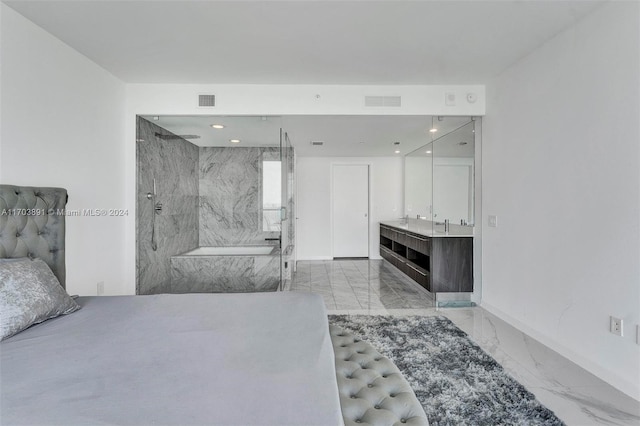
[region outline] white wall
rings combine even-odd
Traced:
[[[70,197],[67,209],[95,209],[126,208],[124,193],[124,84],[95,64],[8,7],[1,4],[1,96],[0,167],[0,183],[31,186],[57,186],[67,188]],[[90,295],[95,294],[98,281],[104,282],[106,294],[124,292],[125,218],[95,217],[67,217],[66,254],[68,291],[73,294]]]
[[[483,121],[483,306],[512,323],[635,398],[640,398],[640,346],[635,343],[635,327],[640,321],[640,128],[640,83],[639,4],[635,2],[613,2],[602,7],[513,66],[487,87],[487,115]],[[625,320],[624,337],[617,337],[608,331],[610,314]],[[498,215],[498,228],[486,227],[488,215]]]
[[[332,259],[331,229],[331,170],[333,164],[366,164],[370,166],[370,228],[369,247],[370,258],[379,259],[379,221],[398,219],[402,214],[402,184],[403,174],[402,157],[298,157],[296,182],[297,190],[297,260]]]

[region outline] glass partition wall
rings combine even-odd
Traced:
[[[293,263],[294,219],[293,181],[294,175],[294,153],[287,134],[281,130],[281,117],[225,116],[139,116],[137,123],[137,294],[169,293],[278,291],[285,288],[285,277],[290,280]]]
[[[475,136],[476,120],[469,117],[433,117],[429,134],[429,142],[405,156],[405,220],[424,220],[423,227],[435,233],[448,231],[451,226],[473,227],[475,221],[474,214],[474,178]]]
[[[294,188],[294,170],[295,164],[294,151],[287,133],[281,129],[281,203],[280,207],[281,247],[281,273],[280,290],[289,290],[291,286],[291,282],[294,270],[295,261],[294,257],[295,219]]]

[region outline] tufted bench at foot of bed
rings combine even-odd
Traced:
[[[336,326],[330,324],[330,332],[335,355],[336,372],[343,418],[346,426],[371,425],[377,426],[408,425],[428,425],[427,417],[409,384],[392,361],[382,355],[366,342]]]

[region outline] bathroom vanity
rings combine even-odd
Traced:
[[[431,221],[421,220],[408,220],[406,221],[390,221],[380,222],[380,253],[382,257],[419,284],[432,293],[473,292],[473,227],[452,225],[448,232],[444,232],[441,225],[433,226]]]

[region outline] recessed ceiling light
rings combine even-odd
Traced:
[[[223,129],[225,126],[221,124],[212,124],[211,127],[215,129]]]
[[[434,133],[438,131],[438,129],[436,128],[431,128],[429,131],[429,132]]]
[[[433,152],[431,150],[427,150],[426,152],[427,154],[431,154]]]
[[[398,154],[402,151],[399,150],[395,150],[395,153]]]
[[[238,139],[230,139],[229,141],[232,143],[240,143],[240,140]]]

